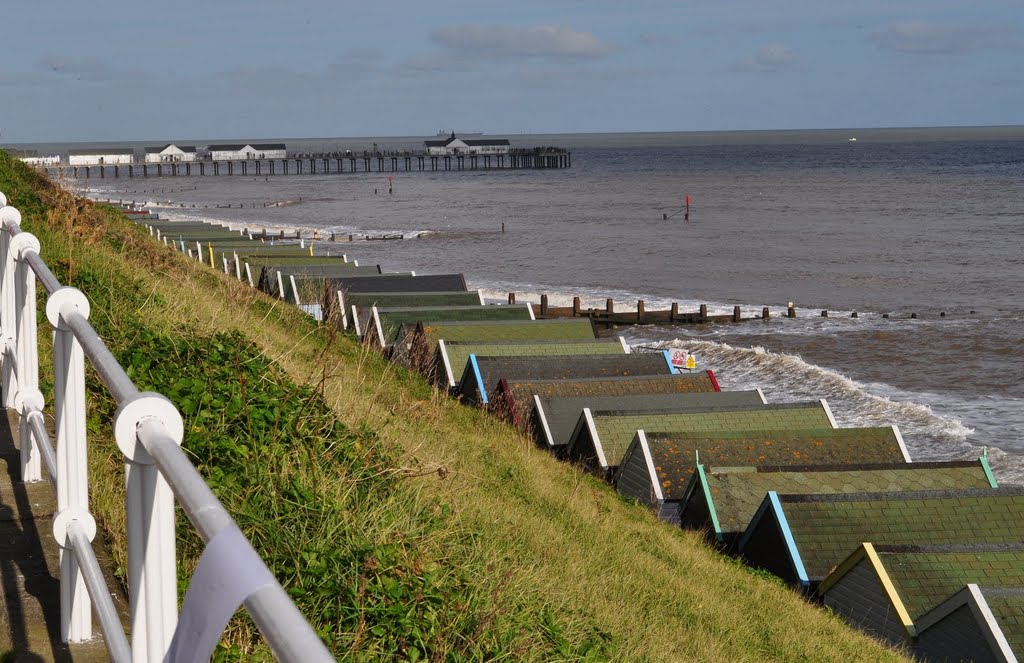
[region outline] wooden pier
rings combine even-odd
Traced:
[[[504,154],[461,154],[441,155],[415,151],[306,154],[274,159],[174,161],[154,163],[67,165],[44,167],[49,177],[84,179],[99,178],[185,176],[260,176],[265,177],[282,175],[361,173],[440,172],[567,169],[571,167],[571,153],[563,148],[546,147],[526,149],[514,149]]]

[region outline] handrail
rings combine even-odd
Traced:
[[[24,417],[34,435],[35,442],[40,451],[43,462],[47,470],[52,486],[56,489],[58,479],[57,474],[57,462],[49,436],[45,428],[45,423],[43,415],[39,410],[29,408]]]
[[[234,574],[251,573],[261,578],[259,584],[240,576],[230,581],[275,655],[282,661],[333,661],[329,651],[249,543],[238,531],[230,515],[180,448],[184,427],[180,413],[163,395],[140,391],[88,321],[90,303],[80,291],[62,285],[40,256],[38,239],[20,228],[21,215],[0,192],[0,338],[4,405],[15,409],[21,417],[20,436],[23,481],[39,481],[39,459],[44,464],[59,502],[52,529],[61,550],[61,632],[64,642],[84,641],[92,636],[91,616],[94,605],[112,661],[162,661],[173,655],[202,656],[210,654],[195,648],[193,633],[178,633],[173,501],[175,497],[206,544],[222,533],[231,534],[229,553],[244,556],[249,564]],[[88,509],[84,367],[87,358],[119,406],[113,422],[114,439],[125,456],[131,643],[125,635],[91,545],[96,524]],[[54,330],[54,403],[56,454],[45,426],[43,394],[39,391],[35,282],[47,291],[46,315]],[[204,634],[219,638],[219,631],[208,631],[203,615],[183,615],[183,623],[203,623]],[[205,552],[192,579],[197,580],[207,557]],[[222,629],[233,609],[222,620],[209,622]]]

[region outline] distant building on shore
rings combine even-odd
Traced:
[[[456,137],[454,132],[445,140],[425,140],[426,151],[431,155],[457,155],[461,154],[470,155],[485,155],[508,154],[511,148],[510,143],[507,139],[463,139]]]
[[[272,144],[231,144],[211,145],[207,147],[209,158],[213,160],[241,160],[264,159],[286,159],[286,145],[282,143]]]
[[[129,148],[89,148],[85,149],[69,149],[69,165],[73,166],[82,165],[110,165],[131,164],[135,161],[133,149]]]
[[[177,146],[173,144],[168,144],[161,147],[145,147],[145,163],[178,162],[188,162],[195,161],[197,152],[195,146]]]

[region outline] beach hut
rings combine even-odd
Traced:
[[[832,570],[819,586],[818,595],[830,610],[852,626],[897,646],[912,645],[919,632],[922,619],[968,585],[980,583],[987,587],[1011,587],[1024,591],[1024,544],[969,544],[946,546],[902,546],[880,545],[865,542]],[[972,629],[952,628],[955,619],[945,624],[948,638],[958,639]],[[926,622],[936,623],[942,621],[933,614]]]
[[[396,335],[394,360],[421,371],[429,369],[429,360],[436,350],[438,341],[443,339],[447,342],[478,342],[580,340],[597,338],[589,318],[534,320],[531,316],[530,320],[490,320],[484,321],[462,320],[431,320],[428,324],[404,325]]]
[[[532,307],[526,303],[503,305],[480,305],[417,307],[384,307],[372,306],[369,324],[365,335],[380,348],[390,348],[393,343],[402,324],[425,322],[490,321],[513,320],[531,322],[535,320]]]
[[[477,289],[460,292],[454,291],[424,292],[395,292],[387,293],[373,292],[367,293],[337,292],[338,302],[342,315],[342,327],[346,329],[351,327],[351,311],[354,306],[357,314],[363,310],[369,311],[372,306],[389,307],[420,307],[445,306],[481,305],[485,303],[481,291]],[[415,330],[415,324],[407,327]]]
[[[648,432],[713,433],[741,430],[788,430],[834,428],[835,423],[826,401],[822,399],[817,401],[779,404],[770,404],[707,408],[697,411],[666,413],[648,413],[640,411],[602,411],[585,408],[580,416],[569,442],[563,448],[564,457],[610,480],[639,430]]]
[[[551,451],[561,450],[569,443],[585,408],[595,411],[624,411],[657,414],[702,411],[725,407],[757,407],[766,404],[763,393],[759,390],[724,392],[713,391],[703,392],[691,392],[645,393],[626,395],[601,395],[546,397],[535,395],[533,399],[533,414],[535,435],[539,444]]]
[[[699,465],[689,478],[680,497],[678,489],[674,494],[679,503],[678,521],[685,528],[705,531],[715,543],[731,547],[741,535],[767,494],[773,490],[781,494],[828,494],[858,492],[890,492],[997,487],[985,457],[975,461],[911,463],[905,461],[899,448],[892,444],[892,427],[855,429],[835,429],[858,442],[828,449],[825,443],[826,436],[804,436],[797,445],[792,439],[784,443],[772,445],[776,452],[786,449],[800,454],[801,465],[777,466],[778,461],[788,462],[790,453],[769,456],[757,445],[743,446],[727,459],[730,465],[739,465],[739,461],[746,460],[751,466],[705,468],[712,459],[721,463],[719,454],[702,452],[703,467]],[[662,471],[655,475],[659,478],[679,464],[678,456],[669,453],[668,445],[655,444],[652,455]],[[833,464],[843,448],[860,458],[864,458],[866,449],[875,449],[871,462]],[[619,490],[641,499],[644,493],[642,483],[631,485],[622,483],[626,474],[625,461],[619,477]],[[887,458],[888,462],[876,462]]]
[[[976,662],[1011,663],[1024,659],[1024,589],[1017,587],[992,587],[972,583],[917,621],[917,638],[913,651],[920,659],[936,662],[972,660]]]
[[[1017,543],[1024,540],[1024,487],[881,493],[850,493],[819,495],[787,495],[769,491],[739,541],[738,550],[750,565],[768,570],[791,584],[815,590],[828,573],[866,540],[877,545],[951,545]]]
[[[630,354],[630,348],[622,337],[615,338],[483,343],[459,342],[447,343],[440,339],[432,365],[432,374],[438,383],[463,394],[473,389],[472,385],[483,384],[477,361],[482,357],[500,356],[547,357],[566,355],[589,356]],[[469,397],[475,401],[486,406],[488,398],[487,393],[477,393]],[[465,375],[473,376],[463,385]]]
[[[497,414],[516,426],[525,427],[533,425],[534,397],[592,396],[711,392],[720,390],[711,370],[677,373],[666,350],[660,353],[636,353],[620,358],[601,358],[600,365],[593,360],[578,366],[550,366],[550,372],[565,376],[559,379],[536,379],[517,371],[518,367],[489,366],[494,360],[479,360],[482,377],[489,393],[493,391],[489,407]],[[663,357],[668,369],[658,360]],[[636,364],[639,360],[647,363],[643,366]],[[595,369],[601,369],[601,374],[595,375]]]
[[[468,292],[464,276],[460,273],[423,275],[417,275],[413,272],[409,274],[383,274],[375,276],[334,277],[327,280],[325,284],[324,309],[326,315],[336,311],[346,293],[397,292]],[[336,315],[341,319],[340,311]]]

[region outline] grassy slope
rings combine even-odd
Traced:
[[[153,244],[126,220],[86,203],[75,203],[41,188],[26,171],[0,153],[0,187],[26,215],[25,227],[41,236],[44,258],[76,284],[100,302],[116,302],[128,283],[134,295],[122,313],[169,338],[197,338],[236,330],[296,382],[316,385],[343,424],[378,445],[388,465],[373,473],[388,480],[386,488],[345,502],[344,521],[329,538],[344,548],[350,528],[372,546],[401,541],[401,553],[360,557],[357,572],[343,577],[353,595],[362,597],[368,573],[389,579],[374,560],[393,558],[400,581],[426,563],[438,579],[435,614],[400,623],[397,628],[438,630],[424,651],[433,658],[492,657],[504,651],[509,659],[718,660],[900,660],[898,655],[859,634],[774,581],[747,570],[705,546],[699,536],[662,524],[644,508],[621,501],[609,487],[540,451],[510,427],[440,396],[417,377],[390,366],[349,339],[323,330],[303,314]],[[363,632],[363,615],[354,628],[348,621],[322,627],[339,655],[367,659],[388,652],[414,656],[404,644],[388,650],[374,632]],[[97,480],[97,509],[111,536],[118,537],[117,480]],[[111,335],[125,334],[116,306],[105,327]],[[118,472],[117,456],[97,454],[100,469]],[[246,652],[253,646],[242,623],[233,642]],[[354,476],[341,471],[328,482],[339,492]],[[420,599],[425,584],[392,605]],[[184,556],[195,551],[186,541]]]

